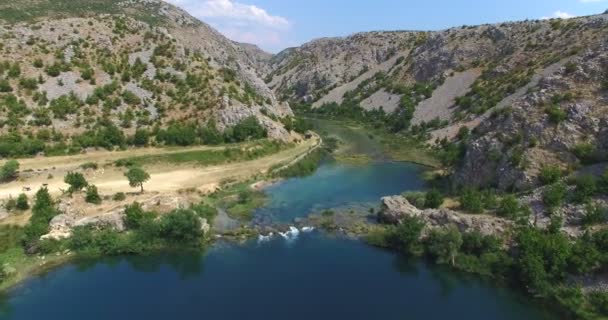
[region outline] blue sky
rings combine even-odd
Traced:
[[[600,13],[608,9],[608,0],[421,0],[286,0],[165,0],[183,8],[201,20],[208,23],[233,40],[253,43],[270,52],[277,52],[287,47],[296,46],[316,38],[330,36],[343,36],[362,31],[385,30],[436,30],[455,26],[508,21],[557,17],[563,18]]]

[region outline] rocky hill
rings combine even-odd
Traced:
[[[271,70],[265,81],[283,98],[311,104],[313,108],[353,108],[360,107],[365,110],[380,109],[407,120],[410,126],[400,126],[399,131],[422,138],[432,145],[443,141],[442,146],[451,147],[455,154],[454,184],[520,190],[536,185],[541,167],[552,164],[566,170],[606,160],[608,138],[606,108],[608,93],[608,63],[606,52],[608,41],[608,14],[563,20],[559,19],[528,21],[476,26],[464,26],[436,32],[370,32],[337,39],[321,39],[280,53],[271,60]]]
[[[232,42],[207,25],[174,6],[158,0],[89,0],[85,1],[49,0],[21,0],[0,3],[0,123],[1,127],[0,152],[1,156],[17,156],[40,153],[61,153],[94,146],[123,146],[138,129],[160,142],[171,144],[188,144],[195,140],[211,140],[221,132],[254,116],[272,138],[290,140],[291,135],[278,120],[293,115],[288,104],[279,102],[271,90],[258,75],[263,60],[255,48]],[[171,138],[159,139],[159,132],[167,136],[187,136],[186,141]]]

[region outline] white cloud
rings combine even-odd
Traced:
[[[289,30],[291,24],[289,20],[283,17],[270,14],[266,10],[255,5],[241,3],[233,0],[164,0],[184,9],[194,16],[210,24],[229,38],[236,41],[254,43],[271,50],[279,48],[282,41],[282,35]]]
[[[595,3],[607,1],[605,0],[579,0],[579,2],[584,3]]]
[[[575,15],[559,10],[557,11],[555,11],[552,16],[545,16],[541,18],[541,19],[545,20],[554,18],[567,19],[575,17]],[[584,1],[591,1],[589,0],[581,0]],[[590,0],[592,1],[594,0]]]

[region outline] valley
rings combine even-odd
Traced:
[[[290,310],[301,310],[293,318],[382,318],[601,319],[608,317],[608,38],[608,13],[568,18],[536,19],[425,31],[372,31],[315,40],[271,54],[252,44],[233,41],[186,10],[162,0],[20,0],[0,4],[0,290],[0,319],[32,319],[48,313],[53,318],[77,319],[199,317],[238,319],[246,309],[250,318],[277,318]],[[243,10],[254,8],[225,1]]]

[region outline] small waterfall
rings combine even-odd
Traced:
[[[279,233],[287,242],[291,242],[295,241],[298,237],[300,232],[296,227],[292,226],[290,226],[289,229],[289,231],[283,232],[279,232]]]
[[[258,238],[258,243],[262,243],[270,241],[274,235],[272,232],[267,235],[259,235]]]

